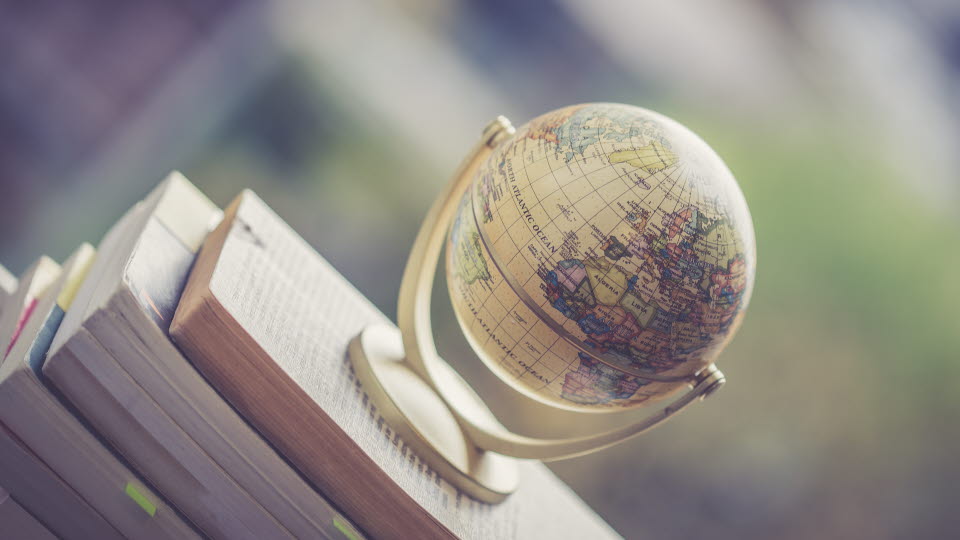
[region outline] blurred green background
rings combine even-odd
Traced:
[[[266,4],[226,0],[160,2],[107,0],[73,3],[44,1],[0,1],[0,261],[16,273],[42,252],[62,260],[81,240],[97,241],[117,217],[171,169],[179,169],[223,206],[244,186],[254,190],[392,318],[403,264],[423,213],[487,121],[502,112],[518,124],[553,108],[583,101],[620,101],[659,110],[690,126],[720,153],[741,183],[754,217],[758,243],[758,281],[745,324],[719,362],[730,381],[721,393],[652,433],[610,450],[550,466],[627,538],[952,538],[960,528],[957,488],[960,483],[960,234],[960,8],[956,3],[744,0],[721,2],[434,0],[338,0]],[[498,391],[459,336],[442,282],[435,292],[440,347],[482,390]],[[496,406],[511,425],[531,427],[535,422],[510,415],[509,400]]]

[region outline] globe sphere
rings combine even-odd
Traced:
[[[684,126],[656,112],[623,104],[593,103],[562,108],[534,119],[497,147],[478,169],[469,189],[463,194],[449,232],[447,248],[447,282],[456,317],[474,351],[498,377],[525,394],[558,407],[582,411],[605,412],[640,406],[662,399],[687,385],[688,379],[712,363],[739,326],[752,291],[755,266],[755,238],[748,206],[730,170],[707,144]]]

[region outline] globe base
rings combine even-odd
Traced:
[[[477,448],[464,433],[455,416],[436,392],[405,360],[404,346],[400,331],[395,326],[383,324],[368,326],[349,343],[349,354],[359,381],[387,423],[414,452],[434,471],[463,492],[483,502],[500,503],[519,486],[518,460]],[[464,385],[462,389],[454,389],[474,396],[473,390],[445,363],[440,363],[444,372],[444,384]],[[485,410],[490,422],[498,423],[493,414]]]

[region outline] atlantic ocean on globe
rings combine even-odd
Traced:
[[[711,148],[694,133],[673,120],[646,109],[618,104],[596,103],[563,108],[535,118],[498,146],[481,166],[461,201],[448,238],[447,279],[454,310],[468,341],[487,366],[515,389],[552,405],[580,411],[614,411],[648,404],[670,395],[687,385],[691,377],[712,363],[739,326],[753,287],[756,254],[753,228],[747,204],[731,172]]]

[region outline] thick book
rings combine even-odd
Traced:
[[[216,538],[284,538],[290,535],[167,415],[164,409],[141,388],[87,328],[74,328],[72,324],[62,328],[64,335],[71,334],[64,346],[53,349],[43,371],[93,426],[203,532]],[[211,222],[219,217],[219,210],[181,179],[171,179],[161,185],[142,205],[138,214],[101,245],[101,263],[96,266],[92,279],[83,289],[94,289],[94,294],[82,297],[96,305],[99,301],[97,289],[117,274],[114,270],[120,264],[127,268],[132,249],[148,256],[138,258],[134,271],[151,275],[153,281],[168,285],[158,273],[171,261],[183,261],[176,237],[165,237],[163,226],[157,227],[153,219],[160,211],[182,216],[181,225],[186,234],[205,234]],[[155,303],[172,293],[168,286],[157,290],[137,290],[146,301]],[[107,339],[117,341],[129,338],[114,331]],[[76,305],[78,315],[89,308]],[[132,354],[142,358],[146,353],[133,350]]]
[[[0,486],[5,486],[6,490],[16,493],[17,502],[60,538],[116,538],[120,535],[74,490],[68,485],[5,426],[0,422]],[[9,301],[17,290],[17,280],[12,277],[0,285],[0,316],[5,305],[13,305]],[[0,274],[7,272],[0,266]],[[4,538],[0,527],[0,538]],[[28,276],[25,281],[33,281]]]
[[[415,456],[382,419],[357,382],[346,354],[349,341],[369,323],[384,323],[387,319],[253,193],[246,191],[232,203],[219,227],[208,237],[197,260],[171,327],[171,335],[213,385],[265,435],[278,449],[365,531],[376,538],[611,538],[617,534],[541,463],[522,462],[520,490],[498,505],[482,504],[458,492]]]
[[[5,426],[0,421],[0,484],[10,491],[16,492],[20,503],[40,519],[58,536],[65,538],[72,534],[81,537],[119,538],[119,533],[110,525],[84,500]],[[14,308],[13,298],[18,290],[16,278],[4,278],[0,288],[0,346],[5,351],[12,337],[1,330],[10,326],[12,321],[2,319],[5,308],[10,318],[21,318],[24,301],[29,305],[42,291],[37,289],[49,287],[51,281],[59,272],[59,266],[47,257],[41,257],[23,276],[24,283],[33,284],[34,290],[24,295],[18,308]],[[9,275],[4,268],[0,274]],[[0,352],[0,362],[4,355]]]
[[[90,245],[84,245],[73,254],[60,272],[49,259],[41,259],[20,282],[14,305],[25,307],[17,323],[0,328],[0,334],[13,336],[0,368],[0,420],[16,438],[77,492],[114,530],[98,531],[102,538],[142,538],[165,539],[194,538],[196,534],[175,511],[83,425],[44,383],[40,371],[44,356],[77,287],[84,277],[94,254]],[[74,537],[72,530],[64,536]]]
[[[77,308],[69,312],[53,344],[43,372],[112,445],[143,473],[165,495],[205,533],[216,538],[334,538],[354,529],[229,406],[180,353],[166,333],[200,243],[221,217],[221,211],[181,175],[174,173],[158,186],[139,206],[139,215],[133,222],[110,231],[101,246],[101,254],[76,298]]]
[[[75,538],[120,539],[121,535],[72,488],[16,437],[10,430],[0,423],[0,482],[16,495],[19,503],[59,537],[64,539]]]
[[[32,515],[17,503],[17,501],[0,485],[0,538],[32,540],[56,540],[55,536]]]
[[[18,287],[4,303],[4,309],[0,317],[0,359],[4,358],[22,330],[25,322],[35,308],[37,301],[55,281],[60,273],[60,266],[47,256],[42,256],[26,270],[19,280]]]

